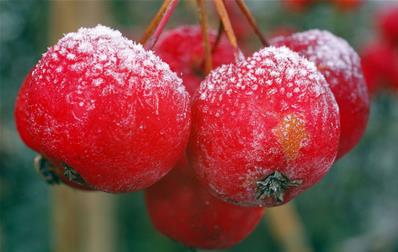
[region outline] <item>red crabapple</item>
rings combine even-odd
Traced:
[[[380,12],[380,13],[377,20],[378,21],[378,25],[384,38],[391,43],[394,47],[398,48],[398,5],[393,6],[395,7],[388,8]]]
[[[155,51],[160,58],[169,64],[170,68],[180,76],[183,80],[184,85],[189,93],[193,94],[199,86],[204,77],[203,69],[204,67],[204,52],[202,32],[200,26],[183,26],[167,31],[162,36],[155,47]],[[233,48],[223,36],[218,45],[214,50],[212,54],[212,62],[214,68],[224,64],[231,63],[234,59]],[[210,29],[209,34],[209,39],[211,44],[213,45],[216,39],[216,32]]]
[[[375,42],[368,45],[362,50],[361,55],[361,61],[362,67],[368,88],[370,94],[374,94],[381,86],[394,86],[394,83],[398,83],[398,49],[393,48],[390,44],[386,43],[384,42]]]
[[[264,211],[262,208],[251,208],[232,205],[214,197],[198,182],[191,167],[188,164],[187,160],[182,159],[176,167],[163,179],[159,182],[145,190],[145,199],[150,218],[157,230],[174,240],[182,243],[187,246],[206,249],[225,248],[230,247],[240,242],[253,231],[260,220]]]
[[[232,203],[245,206],[273,206],[285,203],[316,183],[325,175],[333,163],[336,156],[340,131],[338,106],[324,78],[312,63],[285,47],[278,48],[270,47],[262,49],[243,61],[236,64],[224,65],[212,71],[201,84],[200,88],[193,98],[192,117],[192,127],[189,154],[197,174],[201,181],[215,195]]]
[[[15,113],[17,128],[23,140],[28,146],[59,167],[63,167],[65,175],[72,180],[78,175],[87,184],[99,190],[110,192],[130,192],[148,187],[160,179],[171,169],[182,154],[188,140],[190,124],[189,96],[180,80],[161,59],[141,46],[123,37],[120,32],[100,25],[94,28],[82,28],[77,32],[68,34],[46,52],[24,82],[17,98]]]
[[[338,104],[340,113],[341,132],[339,148],[338,154],[338,158],[349,152],[360,140],[366,128],[369,111],[369,100],[366,85],[361,68],[360,58],[357,54],[346,41],[326,31],[311,30],[284,37],[278,37],[271,40],[271,44],[275,46],[285,46],[298,53],[302,56],[315,63],[319,71],[323,74],[333,93]]]
[[[48,184],[53,185],[62,183],[76,189],[87,190],[93,190],[92,186],[88,185],[85,181],[81,179],[78,174],[69,174],[70,175],[75,175],[68,177],[64,175],[65,168],[68,169],[67,167],[64,167],[64,164],[60,163],[55,164],[51,161],[41,155],[37,155],[34,160],[34,167],[36,171]],[[32,69],[25,79],[24,82],[26,82],[27,78],[30,78]],[[65,171],[67,175],[70,171],[66,171]]]
[[[281,0],[281,3],[289,10],[293,12],[301,12],[307,9],[317,1],[315,0]]]
[[[340,10],[344,11],[348,11],[356,9],[363,3],[363,0],[331,0],[332,3]]]

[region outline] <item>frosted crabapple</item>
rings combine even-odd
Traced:
[[[58,161],[56,165],[54,161],[51,161],[39,154],[34,159],[34,167],[36,171],[44,180],[46,182],[51,185],[61,184],[62,183],[67,185],[73,188],[83,190],[93,190],[92,186],[91,186],[80,177],[75,171],[71,169],[66,165]],[[31,81],[31,70],[25,79],[23,83]]]
[[[161,37],[154,50],[165,62],[169,64],[170,68],[181,77],[186,88],[191,95],[199,86],[204,77],[203,66],[204,68],[204,49],[202,32],[200,26],[182,26],[171,30],[166,31]],[[212,63],[214,68],[220,65],[233,62],[234,58],[233,49],[226,39],[222,37],[217,46],[218,47],[213,48],[212,57]],[[210,29],[209,34],[209,39],[211,44],[214,45],[216,38],[216,32]]]
[[[206,249],[225,248],[233,246],[242,240],[252,232],[261,219],[264,210],[261,208],[251,208],[232,205],[214,197],[198,182],[192,169],[188,164],[187,159],[182,159],[174,169],[159,182],[145,190],[145,199],[148,212],[151,220],[154,225],[159,231],[172,239],[182,243],[187,246]]]
[[[278,48],[271,47],[262,49],[243,61],[236,64],[224,65],[212,71],[202,83],[193,100],[192,115],[192,128],[189,154],[199,179],[216,196],[233,203],[246,206],[273,206],[285,203],[316,183],[326,174],[336,157],[340,130],[338,108],[335,100],[323,77],[312,63],[285,47]]]
[[[96,189],[109,192],[126,192],[138,190],[149,186],[157,181],[169,171],[180,157],[188,140],[190,122],[189,97],[179,77],[169,69],[168,65],[150,51],[146,51],[142,46],[125,38],[117,31],[100,25],[94,28],[81,28],[75,33],[67,34],[45,53],[23,83],[17,98],[15,114],[17,128],[24,142],[31,148],[39,153],[57,167],[64,168],[63,174],[74,183],[77,177]]]
[[[357,54],[346,41],[326,31],[313,30],[293,34],[289,36],[273,38],[270,43],[275,46],[285,46],[298,53],[302,56],[315,63],[318,69],[324,76],[332,91],[339,106],[341,126],[341,134],[338,155],[338,159],[349,152],[360,140],[366,128],[368,119],[369,109],[369,99],[366,85],[361,68],[360,58]]]

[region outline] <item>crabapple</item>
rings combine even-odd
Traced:
[[[307,9],[312,5],[313,5],[316,0],[281,0],[281,3],[289,10],[293,12],[301,12]]]
[[[204,77],[203,69],[204,65],[204,52],[202,32],[200,26],[182,26],[165,32],[161,37],[154,50],[165,62],[169,64],[170,68],[181,77],[186,88],[191,95],[199,86]],[[234,59],[233,48],[226,39],[222,37],[217,47],[213,49],[212,56],[212,63],[214,68],[224,64],[231,63]],[[216,39],[216,32],[210,29],[209,34],[209,40],[211,44],[214,44]]]
[[[381,11],[377,19],[378,23],[378,26],[384,38],[385,39],[391,43],[395,48],[398,48],[398,5],[396,5],[392,7]]]
[[[174,240],[182,243],[187,246],[206,249],[225,248],[233,246],[242,240],[252,232],[261,219],[264,210],[261,208],[253,208],[236,206],[225,202],[212,196],[197,180],[193,171],[184,157],[174,169],[159,182],[145,190],[145,198],[146,204],[150,218],[157,230]]]
[[[319,71],[323,74],[333,93],[338,104],[340,113],[341,131],[338,159],[349,152],[360,140],[366,128],[368,119],[369,109],[369,99],[366,85],[361,68],[360,58],[357,54],[345,40],[334,35],[327,31],[312,30],[293,34],[289,36],[273,38],[270,43],[275,46],[285,46],[298,53],[302,56],[315,63]]]
[[[192,128],[189,149],[189,156],[200,180],[214,195],[229,202],[244,206],[273,206],[285,203],[315,184],[325,175],[333,163],[336,156],[340,131],[339,116],[337,104],[323,76],[312,63],[285,47],[278,48],[269,47],[256,52],[250,57],[236,64],[224,65],[212,71],[202,83],[198,91],[194,96],[192,108]]]
[[[370,94],[374,94],[381,86],[389,86],[394,87],[394,83],[398,83],[398,49],[393,48],[390,44],[384,42],[378,41],[380,42],[374,42],[364,47],[361,53],[361,61],[362,67],[368,88]]]
[[[331,0],[332,3],[340,10],[344,11],[348,11],[356,9],[363,3],[363,0]]]
[[[162,178],[175,164],[183,152],[188,140],[190,125],[189,95],[185,90],[181,80],[162,60],[150,51],[146,51],[142,46],[123,37],[120,32],[99,25],[94,28],[81,28],[77,32],[67,34],[46,52],[25,80],[18,94],[15,111],[16,125],[21,137],[26,144],[56,166],[64,169],[63,174],[73,181],[81,180],[96,189],[108,192],[129,192],[145,188]]]

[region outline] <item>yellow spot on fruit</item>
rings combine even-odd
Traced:
[[[308,136],[305,127],[305,121],[294,114],[289,114],[284,117],[279,123],[277,127],[273,131],[277,138],[281,146],[285,156],[286,160],[293,160],[297,158],[298,154],[303,142]]]

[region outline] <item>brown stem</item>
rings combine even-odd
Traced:
[[[235,50],[235,55],[237,59],[239,57],[240,49],[239,51],[237,40],[232,27],[226,8],[224,3],[223,0],[213,0],[218,14],[222,22],[225,32],[230,43]]]
[[[204,0],[197,0],[199,15],[200,22],[202,33],[204,50],[205,54],[205,73],[206,75],[211,71],[212,67],[212,53],[210,44],[209,40],[208,27],[207,13],[206,12],[205,4]]]
[[[245,0],[236,0],[237,3],[240,9],[247,19],[250,25],[260,40],[263,46],[269,46],[269,44],[261,32],[254,17],[251,12],[247,6],[245,2]]]
[[[171,0],[171,2],[168,6],[155,31],[152,37],[151,37],[146,45],[147,50],[148,49],[152,49],[155,45],[159,38],[163,30],[172,14],[177,5],[179,1],[180,0]]]
[[[156,28],[159,24],[160,21],[172,0],[164,0],[163,4],[162,5],[149,25],[146,30],[143,36],[140,41],[140,43],[144,45],[152,35]]]
[[[214,53],[217,48],[219,44],[220,43],[224,28],[223,27],[222,21],[220,20],[217,33],[216,38],[212,47],[212,51],[211,49],[212,54]]]
[[[218,29],[217,33],[216,38],[212,46],[211,47],[211,56],[213,56],[221,40],[221,39],[223,32],[223,26],[221,20],[220,20]],[[204,69],[205,63],[206,58],[205,60],[204,58],[201,64],[200,63],[201,69]]]

